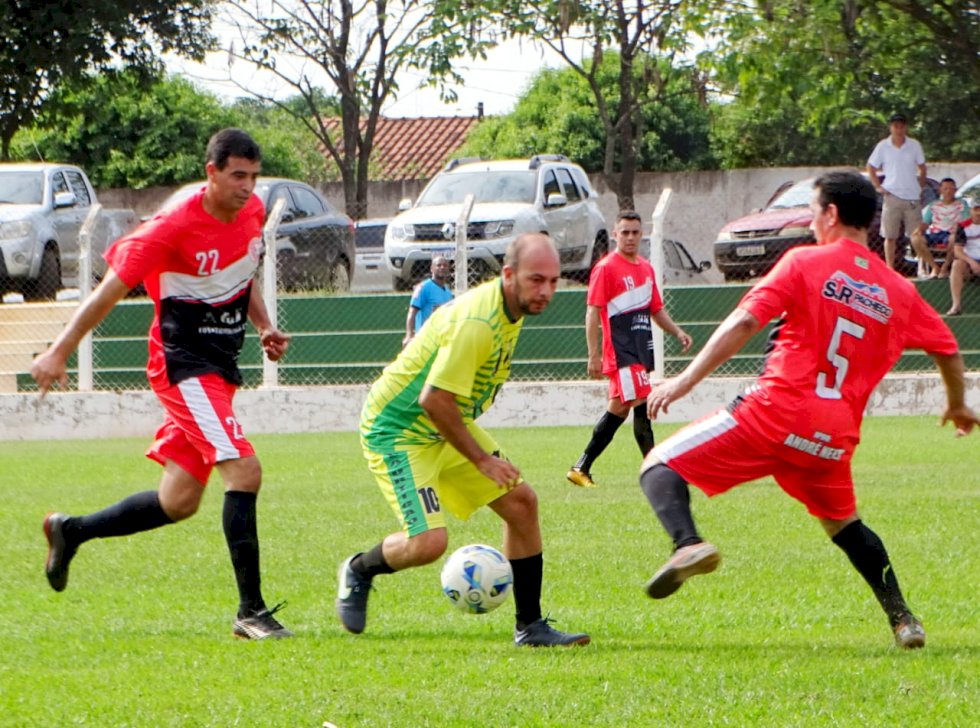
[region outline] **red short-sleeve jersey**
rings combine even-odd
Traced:
[[[937,312],[923,300],[912,283],[888,268],[879,257],[858,243],[843,238],[831,244],[797,248],[788,252],[767,276],[745,295],[738,306],[750,312],[764,324],[778,316],[758,386],[745,397],[765,405],[745,408],[744,414],[758,420],[757,425],[783,425],[791,421],[814,432],[834,433],[857,440],[862,417],[869,395],[906,349],[914,348],[949,356],[959,351],[953,334]]]
[[[202,206],[203,189],[190,199],[156,216],[114,243],[104,254],[108,264],[124,283],[132,288],[142,282],[154,303],[154,317],[149,334],[147,374],[152,386],[164,386],[209,372],[216,372],[234,385],[242,382],[237,360],[244,338],[252,282],[261,256],[264,205],[254,194],[232,223],[221,222],[207,213]]]
[[[607,375],[632,364],[642,364],[648,372],[654,368],[651,315],[661,311],[663,304],[654,277],[654,272],[650,262],[639,256],[633,263],[614,250],[597,263],[591,272],[586,304],[599,308],[602,328],[602,371]]]

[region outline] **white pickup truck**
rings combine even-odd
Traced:
[[[0,293],[19,290],[27,300],[53,300],[59,289],[79,286],[79,234],[83,223],[97,202],[95,192],[84,172],[76,166],[48,163],[0,164]],[[93,275],[100,277],[106,267],[101,255],[111,242],[136,226],[139,221],[132,210],[103,210],[99,212],[90,240]]]

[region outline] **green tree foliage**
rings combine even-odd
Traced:
[[[602,172],[605,161],[606,139],[589,83],[571,68],[543,70],[536,75],[509,115],[485,119],[470,134],[461,154],[488,157],[526,157],[536,153],[564,153],[590,172]],[[637,147],[637,169],[645,171],[669,171],[710,168],[714,165],[709,148],[709,110],[700,100],[694,88],[691,71],[682,71],[672,75],[660,99],[650,100],[640,105],[637,128],[641,130]],[[614,105],[618,100],[618,77],[620,65],[618,54],[606,53],[597,76],[605,96]],[[616,165],[620,162],[617,149]]]
[[[0,28],[4,37],[0,47],[0,158],[7,158],[11,140],[18,129],[32,121],[45,98],[62,83],[77,78],[91,68],[105,68],[116,62],[143,68],[158,67],[157,51],[170,51],[200,60],[213,41],[209,33],[213,0],[127,0],[123,2],[108,2],[96,0],[5,0],[0,6]]]
[[[652,103],[664,103],[675,72],[680,72],[679,55],[687,50],[690,29],[701,21],[701,0],[489,0],[488,5],[509,34],[529,37],[542,42],[560,55],[567,64],[586,81],[591,92],[604,137],[602,173],[609,186],[616,191],[620,209],[632,209],[634,176],[645,139],[643,108]],[[611,86],[599,79],[606,69],[603,58],[610,53],[615,54],[618,64],[615,83]],[[579,47],[589,48],[588,59],[579,58]]]
[[[35,126],[18,134],[12,147],[14,158],[68,161],[84,167],[96,187],[129,187],[138,189],[150,186],[179,184],[204,177],[204,152],[209,137],[222,127],[235,126],[247,129],[263,147],[263,170],[265,174],[312,179],[322,178],[324,163],[307,131],[281,110],[251,101],[241,101],[229,107],[181,78],[148,78],[133,69],[83,77],[62,86],[45,104]]]
[[[874,143],[886,134],[885,120],[891,112],[900,110],[911,116],[911,134],[922,141],[928,158],[954,161],[977,158],[980,151],[980,88],[977,53],[980,42],[980,18],[976,3],[938,3],[897,0],[769,0],[760,3],[731,5],[716,27],[720,35],[720,47],[702,58],[714,68],[724,102],[717,107],[712,128],[714,150],[724,166],[848,164],[863,165]],[[970,52],[962,50],[962,38],[973,38]]]
[[[376,129],[382,106],[397,92],[397,76],[409,67],[425,70],[434,86],[446,79],[460,80],[453,70],[453,60],[465,55],[482,56],[489,42],[480,38],[484,11],[481,4],[462,0],[400,0],[356,3],[327,0],[269,0],[262,4],[244,0],[229,0],[233,20],[243,42],[229,49],[230,55],[270,73],[294,92],[292,102],[284,103],[273,94],[265,95],[251,88],[242,88],[263,101],[275,104],[306,126],[338,170],[343,186],[347,213],[356,219],[367,216],[367,186]],[[317,78],[328,77],[338,96],[325,105]]]

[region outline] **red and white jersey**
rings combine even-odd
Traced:
[[[605,256],[594,267],[591,273],[586,304],[600,308],[603,340],[602,371],[608,375],[631,364],[642,364],[648,372],[654,368],[651,315],[661,311],[663,304],[654,279],[654,271],[648,260],[638,256],[633,263],[614,250]]]
[[[112,245],[105,254],[108,264],[124,283],[132,288],[142,282],[154,303],[154,319],[150,328],[147,373],[152,386],[166,386],[210,372],[215,372],[234,385],[243,381],[236,362],[244,340],[252,282],[262,253],[262,228],[265,210],[261,200],[254,194],[232,223],[224,223],[205,212],[202,203],[203,189],[183,203],[158,215]]]
[[[867,398],[907,348],[922,349],[931,354],[952,355],[958,351],[956,339],[938,313],[921,297],[912,283],[888,268],[881,259],[853,240],[841,239],[831,244],[791,249],[765,277],[743,297],[739,307],[751,312],[763,325],[777,316],[781,319],[773,331],[763,372],[754,388],[743,398],[761,406],[736,408],[736,413],[752,419],[764,431],[786,427],[795,432],[811,432],[818,441],[822,434],[857,438]]]

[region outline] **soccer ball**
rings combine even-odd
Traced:
[[[490,546],[479,544],[474,544],[460,547],[447,560],[441,573],[442,591],[456,607],[467,614],[483,614],[494,610],[506,600],[512,590],[513,582],[513,575],[510,563],[502,553]]]

